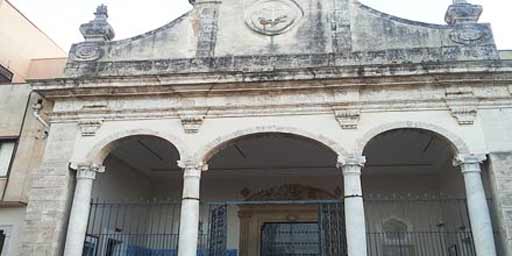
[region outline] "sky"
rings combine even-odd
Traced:
[[[116,31],[116,40],[132,37],[154,29],[168,23],[191,9],[188,0],[146,0],[142,1],[128,0],[8,0],[13,4],[34,23],[45,32],[67,52],[71,44],[82,41],[82,37],[78,30],[80,25],[91,20],[96,7],[100,4],[106,4],[109,9],[109,21]],[[444,15],[452,0],[359,0],[363,3],[381,11],[400,17],[418,21],[441,24],[445,24]],[[512,17],[510,10],[512,10],[512,0],[470,0],[471,3],[483,5],[484,11],[480,21],[491,23],[497,44],[499,49],[512,49],[512,35],[510,27],[512,23]]]

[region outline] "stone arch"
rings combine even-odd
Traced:
[[[168,142],[176,148],[181,159],[187,155],[186,144],[180,139],[170,134],[157,131],[150,129],[140,128],[142,129],[134,129],[117,132],[108,136],[97,143],[88,152],[86,157],[86,161],[97,164],[102,164],[106,158],[116,147],[120,145],[122,139],[134,136],[152,136],[160,138]]]
[[[359,139],[357,140],[356,147],[356,153],[363,155],[366,145],[373,139],[383,133],[394,130],[403,129],[416,129],[429,131],[439,136],[449,143],[453,150],[455,154],[469,154],[470,152],[468,145],[457,135],[441,127],[432,124],[421,122],[396,122],[382,125],[372,129],[366,133]]]
[[[230,143],[240,138],[251,135],[264,134],[273,134],[271,133],[280,134],[293,135],[306,138],[317,142],[328,148],[341,157],[345,157],[349,155],[347,151],[338,143],[331,139],[321,135],[312,133],[302,130],[296,128],[288,127],[267,126],[263,127],[255,127],[236,131],[227,135],[221,136],[214,139],[214,140],[202,147],[194,157],[195,160],[206,163],[217,153],[226,147],[230,145]]]

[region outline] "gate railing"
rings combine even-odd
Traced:
[[[467,207],[465,199],[444,198],[438,195],[429,194],[421,195],[406,195],[392,194],[394,195],[378,196],[365,199],[365,209],[367,225],[368,255],[373,256],[385,256],[389,255],[398,256],[475,256],[475,251]]]
[[[2,255],[3,248],[5,243],[6,237],[6,235],[3,230],[0,230],[0,255]]]
[[[118,202],[97,201],[92,201],[83,256],[98,256],[102,255],[115,256],[162,255],[173,255],[177,252],[179,223],[181,203],[171,201]]]
[[[472,242],[472,235],[470,231],[450,232],[426,232],[405,232],[367,233],[368,245],[368,255],[373,256],[422,256],[476,256]]]
[[[369,198],[365,200],[368,246],[368,255],[373,256],[434,256],[475,256],[474,248],[465,199],[413,198],[394,197]],[[84,252],[84,256],[97,256],[101,255],[116,256],[131,256],[144,255],[173,256],[177,253],[180,210],[180,203],[168,201],[118,202],[92,201]],[[223,256],[229,251],[227,247],[228,235],[239,236],[228,223],[236,223],[227,220],[231,217],[238,218],[236,212],[240,206],[276,205],[307,205],[317,207],[318,211],[318,232],[319,255],[346,255],[345,219],[342,202],[335,200],[325,200],[321,201],[279,201],[249,202],[245,201],[213,203],[208,203],[202,206],[202,224],[199,233],[198,255]],[[0,246],[5,239],[5,234],[0,234]]]

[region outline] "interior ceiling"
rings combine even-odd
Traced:
[[[442,170],[452,169],[451,163],[454,155],[450,144],[445,141],[445,139],[429,131],[414,129],[399,129],[387,132],[377,136],[366,146],[364,154],[367,159],[365,173],[370,174],[391,174],[404,174],[409,173],[417,175],[420,174],[433,174],[438,173]]]
[[[280,175],[294,175],[317,176],[338,174],[335,166],[337,157],[335,153],[320,143],[301,137],[282,134],[258,134],[244,137],[230,143],[210,160],[207,175],[263,175],[267,176]],[[364,153],[368,161],[364,171],[366,175],[387,174],[404,174],[425,175],[434,174],[451,167],[452,151],[448,143],[432,133],[420,130],[402,129],[384,133],[376,137],[367,146]],[[131,167],[142,172],[147,176],[165,176],[180,175],[181,171],[177,164],[179,157],[178,150],[168,142],[158,138],[147,136],[135,136],[124,139],[122,144],[112,152],[112,156],[116,157]]]

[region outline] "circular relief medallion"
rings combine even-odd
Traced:
[[[449,36],[452,41],[456,43],[468,45],[473,44],[478,44],[486,40],[486,33],[478,29],[474,28],[463,28],[461,29],[457,29],[452,31]]]
[[[83,44],[76,47],[73,55],[75,60],[80,61],[94,61],[102,57],[103,53],[103,52],[99,47],[98,45],[92,44]]]
[[[246,24],[254,31],[269,36],[281,34],[290,29],[299,19],[303,17],[304,13],[301,7],[293,0],[260,0],[255,2],[246,10],[245,19]]]

